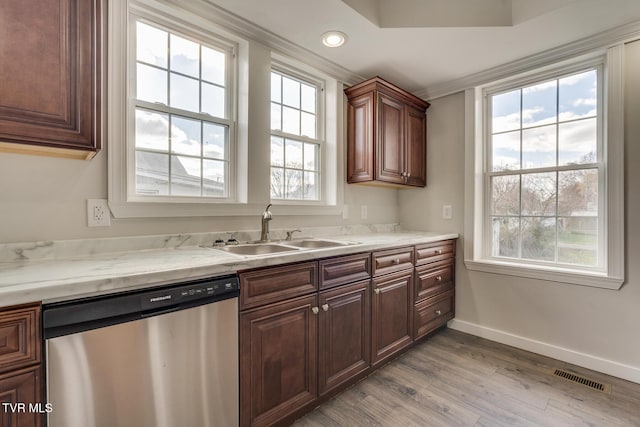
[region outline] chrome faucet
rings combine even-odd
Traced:
[[[264,211],[262,215],[261,228],[261,234],[260,241],[265,242],[270,241],[269,228],[269,223],[272,219],[272,213],[268,210],[273,204],[268,204]]]

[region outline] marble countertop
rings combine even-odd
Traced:
[[[318,249],[309,249],[255,256],[244,256],[227,253],[214,248],[190,244],[196,240],[183,237],[173,239],[180,244],[167,245],[163,248],[122,250],[102,253],[93,249],[81,252],[89,255],[80,256],[64,253],[64,257],[43,256],[31,257],[25,255],[26,247],[13,244],[10,248],[15,259],[6,256],[7,249],[0,263],[0,307],[37,301],[45,303],[161,285],[193,279],[233,274],[242,270],[259,267],[383,249],[457,238],[456,233],[414,232],[401,231],[362,233],[361,229],[351,234],[313,236],[327,239],[352,243],[346,246]],[[56,245],[52,242],[43,242],[29,248],[49,248]]]

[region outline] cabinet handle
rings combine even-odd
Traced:
[[[409,173],[407,173],[406,176],[408,178],[412,175]]]
[[[322,307],[323,311],[326,311],[324,312],[328,311],[329,307],[329,305],[327,304],[323,304]]]
[[[440,255],[444,252],[441,250],[436,250],[435,253],[439,255]]]
[[[319,308],[317,307],[312,307],[311,309],[312,313],[317,315],[319,312]]]
[[[398,258],[394,259],[392,262],[392,264],[397,265],[401,264],[400,263],[400,259]]]
[[[381,290],[379,288],[375,288],[374,292],[377,294],[380,294]]]
[[[438,316],[440,316],[442,314],[441,311],[442,310],[435,310],[435,314]]]
[[[441,280],[442,282],[442,276],[437,276],[436,279],[436,281],[440,282]]]

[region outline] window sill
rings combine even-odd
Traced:
[[[620,289],[624,282],[624,278],[611,276],[604,273],[579,271],[563,268],[557,268],[541,267],[488,260],[473,260],[465,259],[465,265],[467,269],[474,271],[521,277],[585,286],[616,290]]]

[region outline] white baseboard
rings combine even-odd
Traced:
[[[543,342],[520,336],[457,319],[453,319],[447,323],[449,328],[514,347],[556,359],[633,382],[640,384],[640,368],[601,358]]]

